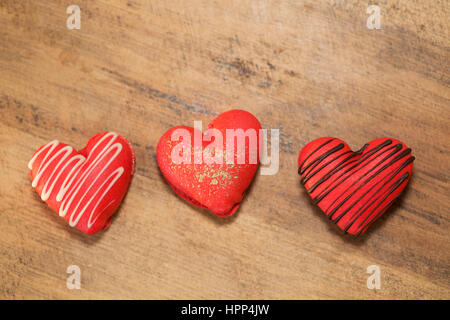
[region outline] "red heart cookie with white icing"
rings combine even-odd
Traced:
[[[360,150],[353,152],[345,142],[339,139],[328,137],[324,137],[308,143],[301,151],[298,158],[298,172],[301,177],[301,182],[305,187],[315,204],[319,206],[326,215],[343,230],[349,234],[356,235],[364,233],[370,225],[384,213],[400,195],[410,179],[414,159],[409,148],[401,142],[392,138],[382,138],[374,140],[364,145]]]
[[[239,207],[246,190],[249,186],[258,168],[259,162],[259,152],[261,124],[251,113],[241,110],[231,110],[221,114],[210,123],[204,135],[201,130],[190,127],[178,126],[169,130],[161,137],[157,147],[157,160],[161,171],[168,183],[179,196],[196,206],[207,209],[221,217],[231,216]],[[179,156],[181,151],[184,157],[183,163],[173,157]],[[211,157],[217,157],[215,162],[211,162]],[[209,155],[209,160],[205,155]]]
[[[72,226],[87,234],[93,234],[109,227],[113,214],[119,206],[129,187],[134,170],[135,157],[131,144],[123,137],[113,132],[97,134],[90,139],[84,149],[77,151],[71,147],[55,140],[38,149],[29,163],[30,174],[33,186],[44,201]]]

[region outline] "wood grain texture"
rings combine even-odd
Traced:
[[[142,298],[171,299],[175,298],[256,299],[345,298],[450,299],[449,234],[449,150],[450,128],[449,1],[378,1],[382,16],[381,30],[368,30],[366,25],[368,1],[208,1],[204,0],[182,1],[89,1],[85,0],[31,1],[0,0],[0,299],[39,298]],[[281,135],[280,170],[275,176],[257,176],[238,213],[230,219],[221,219],[191,206],[177,197],[160,175],[155,158],[155,147],[160,136],[173,125],[193,125],[194,120],[210,121],[218,114],[235,106],[255,113],[264,128],[279,128]],[[315,208],[299,182],[296,163],[299,150],[310,140],[323,136],[337,136],[356,149],[372,139],[391,135],[411,147],[416,158],[412,179],[402,199],[361,238],[346,237]],[[81,149],[93,134],[113,129],[129,139],[136,151],[136,173],[129,191],[109,230],[94,236],[86,236],[71,227],[47,207],[32,189],[27,163],[38,147],[56,138]],[[74,263],[82,269],[82,290],[66,289],[66,268]],[[66,29],[66,7],[78,3],[82,15],[81,30]],[[374,291],[366,288],[366,268],[373,263],[381,268],[381,289]]]

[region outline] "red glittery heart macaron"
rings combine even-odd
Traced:
[[[249,112],[241,110],[231,110],[221,114],[210,123],[205,134],[197,128],[178,126],[169,130],[161,137],[157,147],[157,161],[163,175],[169,184],[178,195],[195,206],[208,209],[215,214],[222,217],[229,216],[236,212],[258,168],[261,125],[257,119]],[[181,153],[183,162],[177,159]],[[211,162],[211,157],[215,157],[215,162]],[[209,156],[205,160],[205,155]]]
[[[29,163],[32,185],[43,200],[72,226],[87,234],[93,234],[108,227],[113,214],[119,206],[127,191],[133,174],[135,161],[134,152],[129,142],[123,137],[115,133],[110,132],[97,134],[90,139],[84,149],[77,151],[70,146],[54,140],[38,149]]]
[[[414,158],[411,154],[411,149],[401,142],[392,138],[382,138],[374,140],[364,145],[360,150],[353,152],[345,142],[337,138],[325,137],[309,142],[301,151],[298,158],[298,172],[301,177],[301,182],[313,200],[331,220],[347,233],[357,235],[364,233],[370,225],[384,213],[400,195],[408,183],[412,171]]]

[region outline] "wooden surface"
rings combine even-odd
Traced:
[[[217,299],[252,298],[290,299],[309,298],[450,298],[449,237],[449,151],[450,128],[449,1],[378,1],[382,16],[380,31],[366,28],[368,1],[136,1],[62,1],[30,1],[0,0],[0,297],[9,299],[32,298],[213,298]],[[281,135],[280,170],[275,176],[257,176],[237,215],[223,220],[187,204],[174,194],[159,173],[154,150],[160,136],[173,125],[193,125],[193,120],[202,120],[205,125],[218,114],[235,106],[255,113],[264,128],[279,128]],[[296,161],[299,150],[310,140],[323,136],[334,136],[344,139],[355,149],[374,138],[392,136],[408,144],[416,158],[412,179],[402,199],[363,236],[356,239],[343,234],[315,208],[299,183]],[[56,138],[81,149],[92,135],[107,130],[119,132],[130,140],[136,150],[137,168],[129,192],[109,230],[94,236],[86,236],[73,229],[43,203],[32,188],[27,163],[37,148]],[[66,268],[75,263],[82,271],[81,290],[66,289]],[[73,3],[81,7],[81,30],[66,29],[66,8]],[[376,265],[381,268],[381,290],[370,290],[366,288],[367,266]]]

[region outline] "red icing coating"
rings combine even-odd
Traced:
[[[246,139],[245,148],[245,163],[239,165],[237,161],[238,153],[236,142],[234,149],[234,164],[220,164],[214,163],[208,164],[204,161],[200,164],[194,163],[194,134],[195,130],[203,139],[203,133],[191,127],[178,126],[170,129],[161,137],[157,147],[157,161],[163,175],[169,184],[180,197],[196,206],[207,209],[221,217],[230,216],[236,212],[241,202],[246,190],[249,186],[257,170],[259,163],[259,142],[261,126],[259,122],[251,113],[241,110],[231,110],[221,114],[210,123],[208,127],[216,129],[222,133],[223,139],[222,150],[226,150],[226,129],[241,129],[245,131],[249,129],[254,129],[256,136],[256,148],[252,151],[257,153],[257,162],[251,165],[249,160],[251,152],[249,139]],[[181,141],[171,141],[172,132],[178,129],[184,129],[190,133],[191,157],[190,163],[173,163],[172,158],[172,151]],[[203,152],[211,141],[202,141]]]
[[[382,138],[374,140],[363,146],[359,151],[353,152],[345,142],[337,138],[326,137],[315,140],[307,144],[301,151],[298,158],[299,173],[303,184],[313,200],[322,210],[325,214],[343,230],[353,235],[361,234],[389,208],[396,198],[400,195],[410,179],[414,158],[411,154],[411,150],[403,143],[393,138]]]
[[[49,206],[73,226],[87,234],[92,234],[108,228],[113,214],[119,206],[127,191],[130,184],[134,169],[135,157],[130,143],[123,137],[114,133],[104,133],[96,134],[91,138],[84,149],[77,151],[68,145],[54,141],[38,149],[29,164],[31,180],[35,182],[35,188],[37,192]]]

